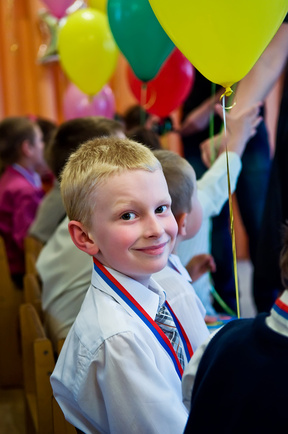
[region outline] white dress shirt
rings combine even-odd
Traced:
[[[183,433],[188,413],[182,402],[181,381],[168,354],[148,327],[138,316],[93,269],[92,283],[86,295],[80,311],[67,337],[51,379],[54,394],[69,422],[87,434],[94,433],[97,429],[102,433],[127,433],[144,434]],[[144,309],[154,319],[160,302],[162,302],[165,295],[162,289],[154,280],[150,278],[149,289],[136,281],[110,269],[107,269]]]

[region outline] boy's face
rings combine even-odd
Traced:
[[[152,173],[141,170],[131,170],[109,177],[98,189],[95,196],[95,210],[93,214],[91,229],[88,234],[99,250],[95,257],[103,264],[145,284],[151,275],[165,267],[167,263],[168,257],[173,248],[177,232],[177,225],[171,210],[171,200],[163,173],[159,169]]]
[[[189,239],[195,236],[198,232],[201,226],[202,222],[203,212],[202,207],[199,201],[197,191],[197,185],[195,173],[192,167],[191,166],[192,171],[190,176],[193,176],[193,185],[194,185],[193,194],[191,199],[192,207],[191,211],[187,215],[187,225],[186,229],[187,233],[185,239]],[[192,174],[193,171],[193,175]]]

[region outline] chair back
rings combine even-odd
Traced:
[[[1,350],[0,365],[0,387],[17,387],[22,386],[22,368],[21,347],[19,335],[19,308],[23,300],[23,291],[17,288],[11,278],[4,241],[0,235],[0,346]]]
[[[24,386],[27,418],[27,432],[34,432],[38,434],[53,434],[52,394],[52,388],[50,384],[50,376],[54,368],[55,364],[54,356],[51,342],[46,336],[38,314],[32,304],[27,303],[20,305],[20,325],[23,361]]]
[[[39,255],[42,249],[44,244],[42,242],[31,236],[26,236],[24,243],[25,261],[25,265],[26,273],[38,275],[38,273],[36,267],[36,262]]]
[[[23,359],[24,385],[27,417],[27,432],[38,434],[76,434],[75,428],[66,421],[60,408],[53,396],[53,392],[50,382],[50,376],[55,366],[55,360],[51,341],[47,337],[38,314],[34,306],[30,303],[25,303],[20,306],[20,324]]]
[[[41,285],[38,278],[35,274],[29,273],[25,275],[23,280],[24,286],[24,299],[25,303],[31,303],[34,307],[37,312],[42,323],[43,324],[44,319],[44,315],[42,307],[41,292]]]

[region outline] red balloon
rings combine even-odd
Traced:
[[[131,89],[134,95],[141,105],[147,112],[158,116],[162,118],[168,116],[171,112],[182,104],[192,88],[195,78],[195,73],[194,68],[185,56],[176,48],[175,48],[155,78],[145,83],[138,79],[134,74],[131,67],[128,64],[128,81]]]

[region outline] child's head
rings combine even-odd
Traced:
[[[126,131],[128,131],[137,126],[142,125],[145,123],[149,116],[148,114],[141,106],[136,104],[132,106],[127,109],[123,116],[123,120],[125,124]]]
[[[143,144],[148,147],[152,150],[156,150],[161,149],[161,145],[159,137],[154,131],[150,130],[144,126],[137,126],[128,131],[127,136],[131,139],[140,143]]]
[[[181,235],[183,239],[189,239],[196,235],[201,226],[202,220],[202,208],[197,195],[197,187],[196,178],[194,170],[187,160],[186,160],[174,152],[166,150],[158,150],[153,152],[154,154],[160,162],[165,176],[172,202],[172,211],[178,224],[178,234]]]
[[[66,121],[60,125],[53,139],[48,147],[46,158],[55,176],[59,179],[62,170],[71,153],[75,151],[82,143],[97,137],[109,136],[114,135],[124,137],[124,127],[120,122],[102,117],[87,117],[83,118],[78,118]]]
[[[32,121],[25,117],[19,117],[8,117],[0,122],[0,157],[4,167],[16,163],[20,164],[23,162],[27,163],[27,167],[36,170],[38,165],[43,164],[44,158],[43,154],[44,150],[44,146],[42,133],[39,127]]]
[[[100,260],[104,265],[117,270],[135,279],[143,282],[153,273],[162,269],[166,264],[173,247],[177,231],[177,226],[171,210],[171,200],[160,163],[148,148],[128,139],[121,139],[114,137],[94,139],[82,145],[75,153],[71,155],[62,173],[61,190],[64,204],[70,221],[69,230],[72,238],[77,247]]]

